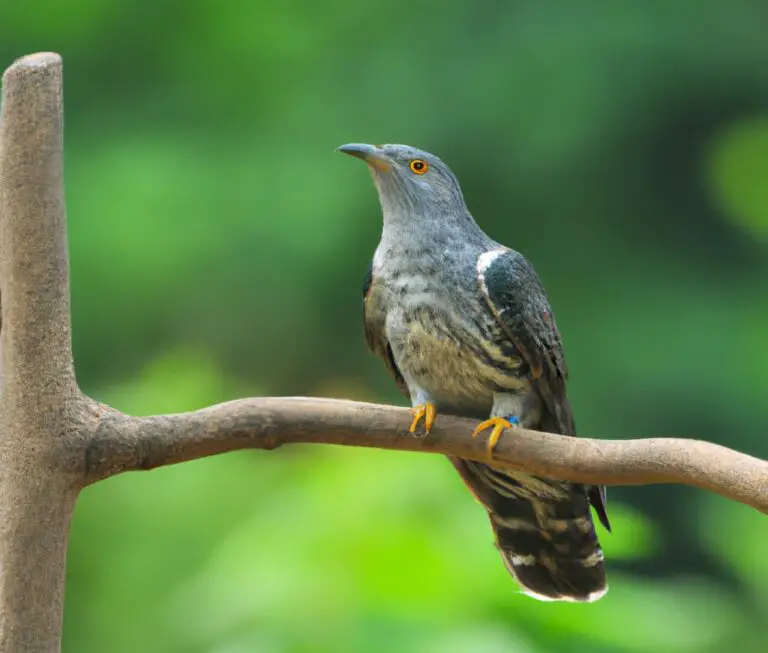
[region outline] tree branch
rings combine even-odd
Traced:
[[[148,469],[244,448],[272,449],[288,443],[319,443],[445,454],[575,482],[615,485],[683,484],[709,490],[768,513],[768,462],[708,442],[671,438],[631,440],[598,440],[519,429],[502,436],[491,461],[484,438],[470,438],[475,421],[441,414],[429,436],[419,437],[408,434],[409,412],[404,408],[348,401],[306,398],[261,398],[232,401],[193,412],[151,417],[131,417],[105,407],[101,422],[87,449],[86,464],[89,482],[125,471]]]
[[[25,396],[35,402],[54,393],[71,392],[75,389],[71,349],[68,261],[62,166],[62,74],[61,57],[51,53],[41,53],[19,59],[3,75],[3,96],[0,138],[0,203],[2,214],[0,225],[0,279],[4,349],[3,374],[6,382],[25,384]]]
[[[71,446],[84,424],[77,413],[78,390],[74,379],[70,338],[69,282],[62,172],[62,95],[61,60],[58,55],[46,53],[19,59],[3,75],[3,99],[0,117],[0,285],[2,297],[2,387],[0,393],[0,652],[53,653],[59,649],[64,588],[64,566],[70,518],[80,484],[77,450]]]

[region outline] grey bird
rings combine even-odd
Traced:
[[[521,427],[575,436],[575,424],[566,394],[567,369],[562,344],[547,296],[534,269],[521,254],[494,241],[483,232],[469,212],[455,174],[436,155],[400,144],[377,145],[350,143],[337,149],[369,164],[383,213],[383,232],[364,283],[363,304],[365,335],[369,349],[383,359],[392,376],[412,405],[413,421],[409,430],[414,433],[422,420],[428,433],[439,412],[482,420],[473,435],[490,430],[490,452],[504,432]],[[601,598],[607,590],[603,557],[590,510],[591,504],[605,528],[611,531],[605,504],[605,488],[549,479],[466,460],[450,458],[461,477],[488,514],[503,561],[525,593],[537,599],[588,602]]]

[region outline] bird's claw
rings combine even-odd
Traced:
[[[414,406],[410,411],[413,416],[412,422],[409,428],[409,433],[415,433],[419,423],[424,418],[424,427],[427,434],[431,431],[435,421],[437,413],[436,407],[434,404],[427,402],[427,403]]]
[[[505,430],[513,427],[519,424],[519,417],[511,416],[506,418],[502,417],[493,417],[480,423],[473,431],[472,437],[476,437],[485,430],[492,429],[491,433],[488,440],[488,447],[489,453],[492,453]]]

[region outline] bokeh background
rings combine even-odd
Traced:
[[[493,237],[524,252],[536,266],[555,306],[571,369],[570,394],[581,433],[599,437],[679,436],[704,438],[768,457],[768,298],[768,8],[763,0],[610,2],[434,1],[365,3],[357,0],[74,0],[0,1],[0,60],[4,66],[23,53],[56,49],[65,59],[66,168],[72,266],[75,351],[81,385],[93,396],[131,413],[176,412],[247,395],[315,395],[403,403],[381,363],[365,351],[360,314],[360,285],[381,229],[377,199],[364,165],[333,152],[344,141],[404,142],[436,152],[455,169],[476,218]],[[65,623],[65,652],[304,652],[707,653],[764,651],[768,633],[768,521],[753,510],[691,488],[665,486],[610,489],[615,535],[602,533],[612,588],[606,598],[593,606],[542,604],[519,595],[496,553],[485,516],[442,457],[365,450],[298,446],[272,452],[244,452],[110,480],[86,491],[77,507],[70,548]]]

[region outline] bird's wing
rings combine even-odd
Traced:
[[[386,336],[384,327],[385,321],[385,311],[379,302],[379,298],[375,290],[375,282],[373,272],[373,264],[371,263],[365,277],[363,288],[363,318],[366,342],[370,351],[383,359],[389,371],[394,378],[401,392],[408,398],[410,397],[406,382],[396,364],[393,356],[391,346]]]
[[[480,289],[490,309],[505,333],[529,367],[531,375],[554,422],[552,426],[559,434],[575,434],[575,425],[567,399],[565,386],[568,374],[561,341],[547,297],[536,272],[520,253],[506,249],[498,249],[482,254],[478,260],[477,269]]]
[[[534,383],[547,409],[548,419],[542,419],[542,429],[568,435],[575,435],[575,423],[566,393],[568,371],[561,340],[550,304],[539,278],[534,269],[520,253],[505,248],[501,248],[484,253],[479,257],[477,267],[480,289],[490,309],[505,333],[529,367]],[[605,488],[596,486],[587,488],[589,498],[604,526],[610,530],[608,519],[605,508]]]

